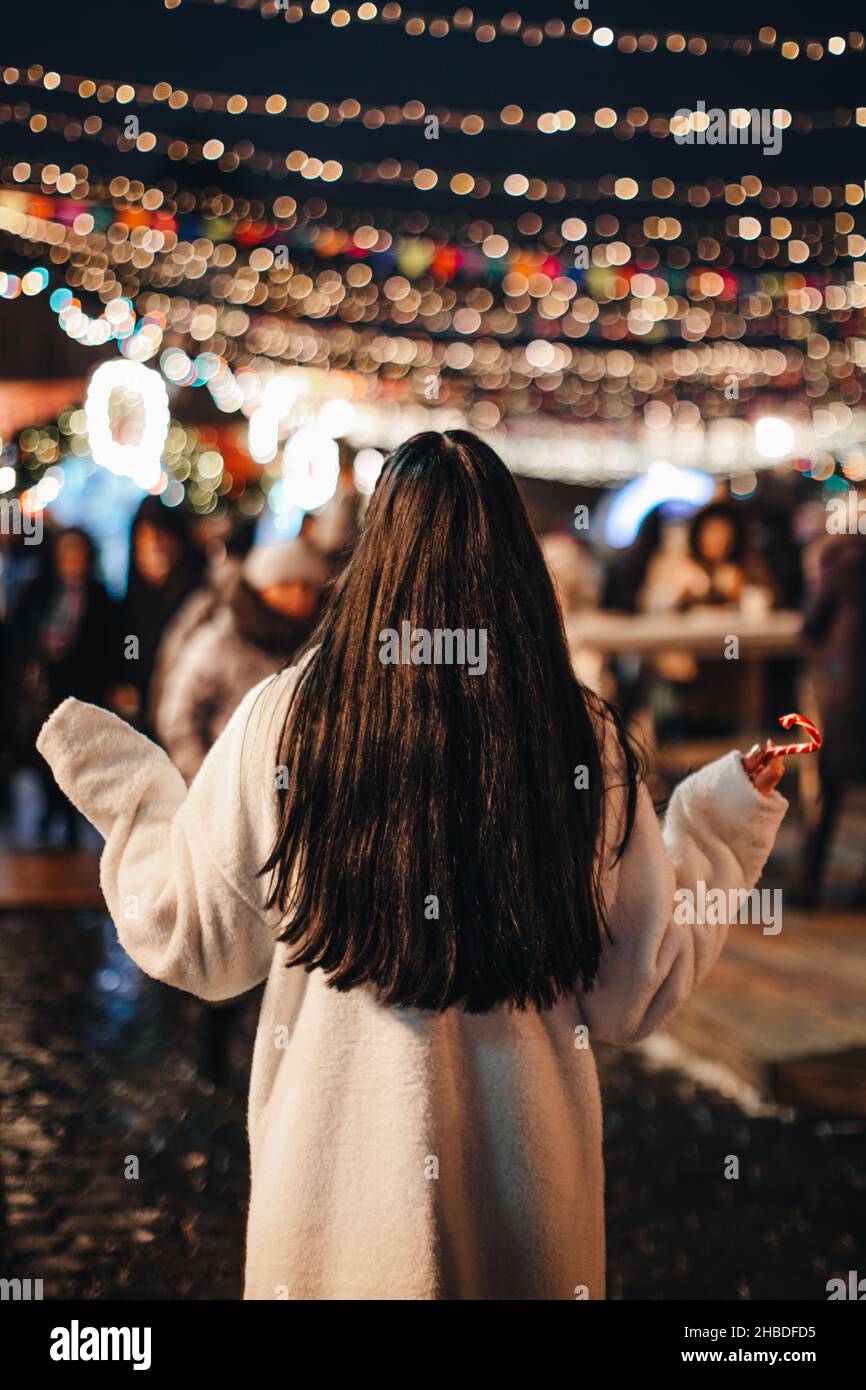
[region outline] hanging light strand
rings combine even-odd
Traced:
[[[26,253],[63,265],[69,287],[98,295],[109,308],[120,296],[130,307],[163,297],[163,322],[171,303],[191,292],[201,300],[196,338],[209,338],[215,331],[216,315],[225,313],[233,335],[247,332],[250,311],[293,319],[332,319],[441,336],[493,335],[507,340],[536,333],[552,339],[601,335],[610,339],[766,339],[770,336],[828,344],[828,334],[862,335],[866,305],[866,264],[858,261],[849,272],[770,270],[743,273],[697,264],[687,272],[664,269],[650,247],[631,248],[619,242],[593,248],[592,264],[585,275],[573,271],[564,246],[561,255],[519,247],[456,247],[416,238],[395,244],[371,226],[334,244],[294,246],[293,261],[263,243],[240,254],[229,242],[210,240],[211,225],[188,229],[182,239],[170,219],[150,228],[122,211],[97,226],[92,212],[78,211],[72,225],[47,219],[43,212],[0,202],[0,229],[16,239]],[[98,346],[109,334],[75,302],[63,305],[63,326],[82,342]],[[154,323],[133,345],[135,355],[151,351]],[[27,291],[23,278],[6,297]],[[122,337],[132,333],[136,326],[133,312]]]
[[[22,102],[14,106],[0,105],[0,124],[14,123],[39,136],[47,131],[62,134],[67,141],[83,139],[99,142],[122,153],[165,154],[172,161],[196,164],[209,161],[227,175],[244,166],[278,180],[292,174],[313,183],[410,187],[422,194],[436,192],[477,201],[502,195],[531,203],[559,204],[587,197],[586,185],[579,180],[542,178],[518,171],[490,173],[436,169],[413,161],[388,158],[377,162],[347,163],[296,149],[287,154],[259,149],[246,139],[229,147],[220,139],[192,140],[150,130],[141,130],[134,136],[94,115],[78,120],[60,112],[41,112]],[[597,182],[598,196],[629,203],[637,198],[642,188],[636,179],[625,176]],[[844,206],[856,206],[864,200],[864,185],[859,179],[845,184],[843,192],[828,199]],[[652,198],[671,197],[675,191],[674,182],[665,178],[655,178],[650,185]],[[705,206],[711,199],[706,183],[690,189],[688,201],[692,207]],[[19,161],[22,175],[14,174],[15,181],[24,182],[30,178],[28,161]],[[730,201],[739,202],[747,195],[734,192]],[[732,181],[725,190],[740,187]],[[754,178],[757,188],[763,188],[761,180]]]
[[[189,3],[205,4],[256,12],[264,19],[281,19],[290,24],[317,19],[337,32],[349,32],[368,25],[381,25],[403,32],[407,37],[441,39],[454,35],[468,36],[485,45],[504,39],[518,39],[529,47],[538,47],[547,42],[570,41],[583,42],[629,54],[662,52],[702,57],[711,51],[746,56],[758,53],[775,54],[790,61],[802,57],[814,61],[863,52],[866,45],[863,34],[858,31],[821,37],[782,37],[772,26],[763,26],[756,35],[622,27],[614,29],[605,24],[596,25],[585,15],[568,22],[557,17],[542,21],[526,19],[514,11],[496,18],[480,18],[469,8],[461,8],[452,14],[432,14],[409,10],[397,3],[364,3],[350,7],[327,0],[304,0],[300,3],[288,3],[284,0],[185,0]],[[165,9],[173,12],[181,8],[182,0],[164,0]]]
[[[517,102],[508,103],[498,110],[471,111],[429,106],[417,98],[398,105],[362,103],[351,97],[337,100],[291,99],[280,93],[253,95],[174,86],[164,81],[151,84],[65,74],[34,64],[25,69],[6,67],[0,75],[5,84],[73,94],[83,101],[124,106],[163,106],[173,111],[188,110],[196,114],[249,115],[302,120],[327,127],[358,123],[368,130],[399,127],[429,130],[431,120],[437,130],[473,138],[485,132],[518,131],[548,136],[570,134],[587,137],[609,134],[624,140],[641,134],[663,139],[675,131],[682,112],[653,114],[638,105],[621,112],[606,105],[588,113],[566,109],[527,113]],[[798,134],[866,125],[866,106],[795,112],[779,107],[772,114],[776,128]],[[731,109],[735,129],[748,124],[748,108]]]

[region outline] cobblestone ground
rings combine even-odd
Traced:
[[[216,1016],[203,1005],[144,978],[115,944],[113,929],[102,916],[25,915],[0,919],[0,1039],[6,1246],[0,1275],[43,1278],[45,1298],[237,1298],[241,1291],[244,1213],[247,1179],[243,1104],[258,998],[248,997],[235,1017],[225,1084],[207,1080]],[[604,1048],[599,1056],[605,1104],[610,1297],[623,1298],[824,1299],[827,1278],[854,1268],[866,1274],[866,1131],[864,1124],[747,1114],[738,1104],[670,1069],[650,1069],[639,1054]],[[725,1155],[740,1156],[740,1181],[724,1179]],[[138,1179],[123,1176],[137,1158]]]

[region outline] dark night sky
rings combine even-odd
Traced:
[[[35,63],[88,76],[136,80],[251,94],[280,91],[288,96],[384,102],[421,98],[428,106],[451,103],[464,109],[497,109],[513,101],[531,110],[642,106],[661,113],[704,99],[710,105],[817,110],[866,102],[866,54],[790,62],[775,56],[633,54],[565,41],[547,41],[536,50],[508,37],[483,46],[468,36],[410,39],[399,30],[356,23],[340,33],[318,18],[291,25],[233,9],[186,1],[179,11],[166,12],[160,0],[127,0],[124,4],[77,0],[75,4],[17,5],[4,11],[4,63]],[[268,149],[304,148],[325,158],[376,159],[392,155],[444,167],[494,172],[515,169],[555,177],[609,173],[735,176],[754,171],[770,182],[862,179],[866,129],[787,137],[779,157],[765,159],[757,149],[715,148],[710,167],[706,148],[687,149],[643,135],[625,143],[610,136],[541,136],[492,131],[474,139],[443,131],[438,142],[425,141],[420,128],[369,130],[349,123],[333,129],[280,119],[170,112],[163,106],[144,110],[144,126],[195,137],[248,138]],[[760,24],[775,23],[781,33],[825,37],[866,24],[863,4],[835,3],[806,7],[780,3],[659,6],[610,0],[591,0],[592,23],[755,33]],[[5,126],[0,129],[0,153],[20,158],[76,156],[96,171],[149,179],[164,170],[160,158],[117,154],[92,141],[71,146]],[[5,99],[23,98],[42,108],[119,115],[117,107],[80,104],[68,94],[5,88]],[[574,19],[576,11],[564,0],[494,6],[482,0],[475,13],[484,18],[516,8],[526,17]],[[368,188],[363,195],[371,205],[407,206],[419,196]],[[278,185],[267,177],[262,192],[310,190],[311,184],[289,176]],[[477,215],[496,216],[496,200],[471,204]],[[328,201],[356,197],[352,190],[330,186]],[[422,12],[454,11],[457,5],[426,4]],[[503,196],[499,210],[513,218],[515,203]],[[185,179],[187,167],[174,165],[171,172]]]

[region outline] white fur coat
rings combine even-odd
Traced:
[[[625,855],[604,879],[611,933],[595,990],[545,1013],[499,1010],[481,1017],[383,1008],[366,986],[341,995],[327,987],[321,973],[285,968],[285,947],[274,944],[275,914],[263,908],[266,882],[256,874],[272,845],[276,824],[274,767],[291,671],[259,685],[243,700],[188,790],[163,751],[108,712],[68,699],[45,724],[37,743],[63,789],[105,838],[101,884],[121,942],[145,973],[209,1000],[228,999],[267,979],[253,1059],[249,1111],[251,1174],[245,1296],[250,1299],[571,1299],[604,1297],[602,1114],[595,1062],[583,1039],[632,1044],[663,1024],[710,971],[724,943],[726,926],[677,924],[672,914],[675,887],[751,888],[761,873],[788,803],[777,793],[766,799],[752,787],[735,752],[688,778],[674,793],[662,832],[646,790],[641,788],[635,828]],[[611,843],[622,808],[622,794],[612,790]]]

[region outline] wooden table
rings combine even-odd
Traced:
[[[737,636],[740,653],[750,659],[801,654],[805,649],[801,613],[789,610],[778,610],[758,615],[747,615],[736,608],[692,608],[683,613],[629,615],[598,610],[576,615],[569,624],[569,636],[574,641],[608,656],[627,654],[649,656],[667,651],[685,652],[697,658],[724,660],[727,638]]]
[[[827,1114],[866,1116],[866,920],[862,913],[824,910],[809,913],[783,908],[783,930],[776,936],[764,937],[759,926],[733,925],[723,954],[703,985],[665,1027],[676,1040],[695,1052],[727,1066],[766,1097],[783,1104]]]
[[[791,610],[776,610],[759,614],[747,614],[736,607],[696,607],[682,613],[628,615],[598,610],[577,614],[567,623],[570,648],[583,647],[607,658],[629,654],[647,659],[666,652],[684,653],[703,661],[734,659],[726,656],[731,637],[738,638],[737,659],[743,663],[743,690],[739,705],[739,730],[750,737],[759,734],[764,724],[765,694],[765,663],[768,658],[802,655],[809,649],[802,635],[802,614]]]

